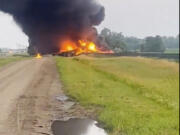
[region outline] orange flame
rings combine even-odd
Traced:
[[[60,51],[60,53],[65,52],[67,52],[75,50],[77,48],[76,45],[77,44],[75,44],[69,40],[65,40],[67,41],[63,41],[61,44]]]
[[[38,53],[35,58],[39,59],[43,58],[42,57],[40,53]]]
[[[80,40],[78,41],[81,47],[84,47],[84,52],[90,53],[91,52],[99,52],[99,51],[96,46],[95,43],[91,42],[87,42],[82,40]]]
[[[72,42],[74,41],[67,40],[62,42],[61,41],[60,49],[60,53],[69,52],[73,51],[76,54],[74,55],[79,55],[85,53],[112,53],[112,51],[102,51],[98,48],[94,42],[87,41],[83,40],[79,40],[78,43]]]

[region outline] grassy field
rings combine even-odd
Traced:
[[[9,63],[14,62],[20,60],[25,59],[25,57],[19,57],[21,56],[12,57],[14,56],[10,57],[0,57],[0,67]]]
[[[179,49],[166,49],[165,53],[169,54],[170,53],[178,54],[179,53]]]
[[[82,57],[68,58],[56,57],[57,64],[60,74],[60,78],[63,83],[66,93],[75,99],[87,108],[92,107],[97,109],[98,119],[101,123],[104,123],[105,129],[112,135],[179,135],[179,72],[178,63],[170,62],[163,60],[159,60],[137,57],[136,58],[130,57],[108,58],[96,58],[84,56],[80,56]]]

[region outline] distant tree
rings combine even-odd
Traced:
[[[144,48],[145,44],[141,44],[140,47],[140,51],[143,52],[144,52]]]
[[[124,37],[123,41],[127,44],[127,50],[130,51],[135,51],[140,50],[142,42],[143,42],[143,39],[141,39],[134,37]]]
[[[147,37],[145,40],[145,44],[143,46],[143,50],[142,48],[140,49],[144,52],[164,52],[165,51],[165,47],[163,42],[160,36],[155,36],[157,37]]]
[[[109,29],[108,28],[104,28],[101,32],[101,36],[105,38],[105,40],[109,47],[110,48],[114,51],[117,52],[122,52],[127,51],[127,46],[123,40],[124,36],[123,37],[122,33],[119,33],[113,32]]]
[[[28,54],[31,55],[35,55],[37,53],[35,47],[33,46],[29,46],[28,49]]]
[[[0,54],[2,51],[0,47],[0,49]]]
[[[162,37],[163,42],[166,48],[175,49],[175,48],[179,48],[179,34],[175,37]]]
[[[34,55],[38,53],[38,49],[36,47],[37,43],[34,41],[29,39],[29,45],[27,49],[28,49],[28,54],[30,55]]]
[[[101,32],[101,36],[107,37],[108,36],[111,34],[111,30],[107,28],[104,28]]]
[[[109,29],[108,28],[104,28],[101,32],[100,36],[105,40],[102,41],[105,41],[109,47],[110,48],[116,52],[127,51],[133,51],[150,52],[163,52],[167,49],[165,48],[179,49],[179,34],[175,37],[163,37],[159,36],[151,37],[147,37],[143,39],[142,39],[135,37],[127,37],[125,36],[121,33],[113,32]]]

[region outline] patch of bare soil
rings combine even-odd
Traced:
[[[52,57],[45,57],[41,59],[34,59],[21,61],[10,65],[0,69],[0,135],[52,135],[51,129],[51,125],[54,120],[66,120],[70,118],[80,118],[89,117],[93,112],[85,110],[78,104],[66,98],[61,88],[59,77],[56,67],[55,63]]]

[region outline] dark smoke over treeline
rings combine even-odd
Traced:
[[[98,25],[103,21],[105,15],[104,11],[104,7],[103,7],[94,0],[0,0],[0,10],[7,13],[11,14],[16,22],[20,25],[23,31],[29,38],[29,51],[33,49],[43,54],[58,52],[61,40],[68,39],[75,41],[82,39],[90,38],[92,34],[96,30],[92,27]]]

